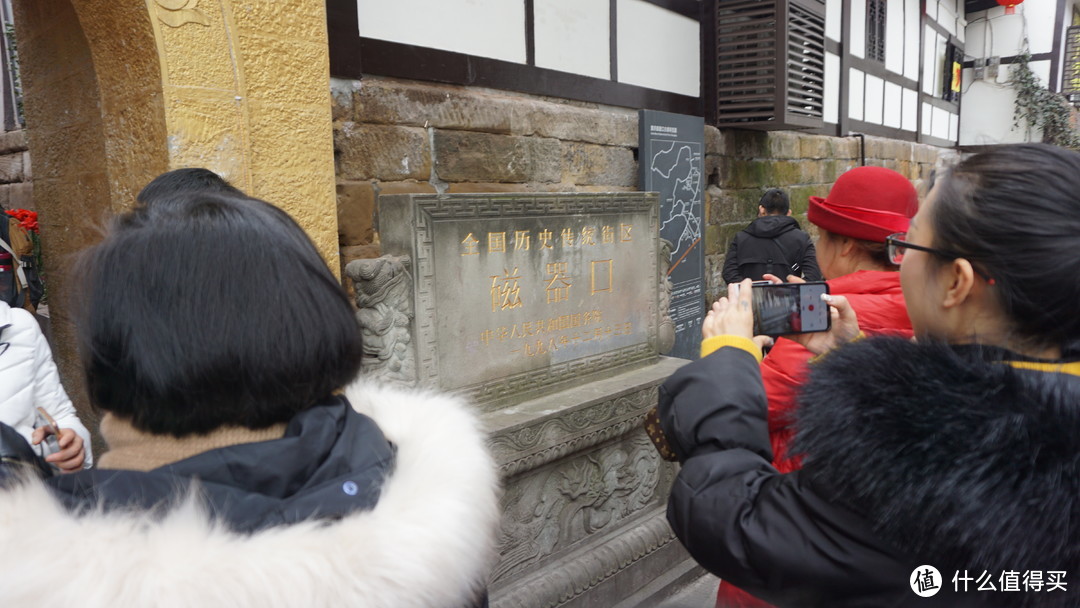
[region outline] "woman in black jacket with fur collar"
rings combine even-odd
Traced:
[[[0,606],[159,607],[265,607],[270,606],[416,608],[486,606],[485,584],[496,554],[499,517],[497,471],[475,410],[462,398],[380,385],[358,374],[363,352],[360,331],[347,296],[302,228],[283,210],[225,187],[202,187],[198,181],[222,181],[205,169],[182,169],[155,180],[158,192],[114,220],[105,239],[84,253],[75,275],[82,281],[76,327],[89,397],[105,414],[100,430],[110,448],[93,469],[53,478],[14,429],[0,429]],[[46,477],[40,480],[23,470],[29,463]]]
[[[752,341],[749,281],[716,303],[704,322],[706,356],[675,373],[660,389],[660,422],[683,466],[669,500],[668,519],[688,551],[710,571],[778,606],[1080,606],[1080,337],[1080,154],[1038,144],[1004,147],[966,159],[939,181],[904,234],[889,237],[890,253],[901,266],[901,281],[917,342],[885,338],[853,341],[858,331],[853,312],[841,296],[832,297],[833,329],[798,338],[819,355],[801,398],[795,451],[805,456],[804,470],[783,476],[773,470],[759,366],[760,352]]]

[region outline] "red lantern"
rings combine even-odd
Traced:
[[[1015,6],[1022,3],[1025,0],[996,0],[998,4],[1005,7],[1005,14],[1010,15],[1015,14]]]

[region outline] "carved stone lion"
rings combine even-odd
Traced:
[[[355,260],[346,266],[346,275],[354,281],[358,310],[357,317],[362,332],[364,357],[362,367],[363,373],[396,384],[414,385],[416,381],[415,361],[410,328],[414,316],[413,305],[413,281],[409,271],[411,260],[406,256],[387,256],[373,259]]]

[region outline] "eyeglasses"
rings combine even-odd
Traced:
[[[904,240],[906,237],[907,232],[901,232],[890,235],[886,238],[887,254],[889,261],[896,265],[900,265],[903,260],[906,250],[910,249],[927,252],[949,260],[965,258],[965,256],[951,252],[912,244]],[[972,265],[973,270],[987,281],[991,286],[995,283],[994,279],[973,264]]]

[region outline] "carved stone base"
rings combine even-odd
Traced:
[[[656,404],[657,386],[686,361],[662,357],[657,363],[556,394],[493,412],[484,417],[492,431],[491,444],[506,481],[500,563],[493,572],[490,589],[493,607],[611,606],[632,594],[687,557],[666,524],[664,509],[676,469],[672,463],[661,461],[641,427],[646,412]]]

